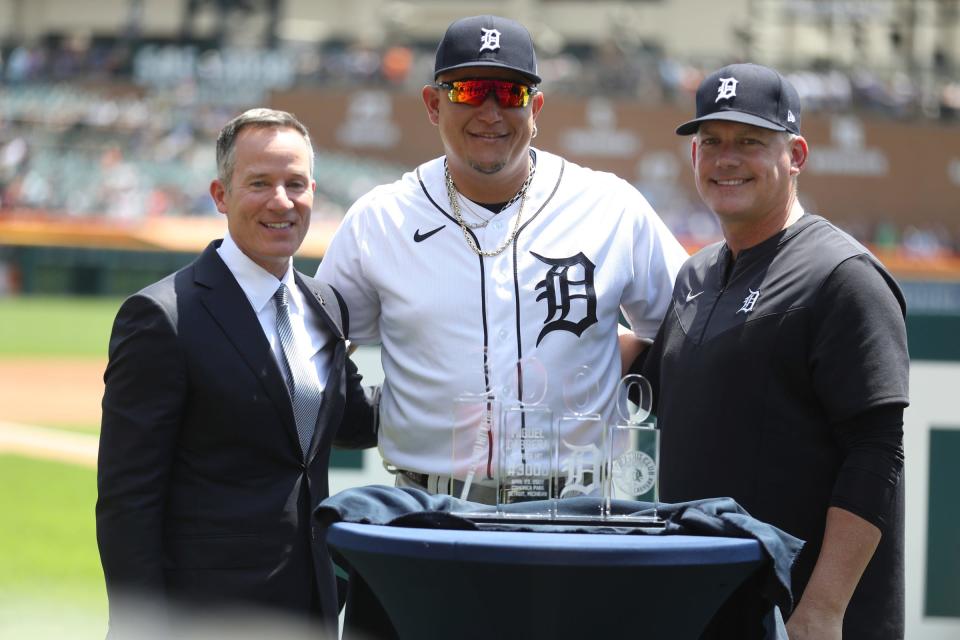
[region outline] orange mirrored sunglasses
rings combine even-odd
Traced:
[[[521,108],[527,106],[531,97],[538,92],[538,88],[517,82],[494,79],[467,79],[449,82],[438,82],[434,86],[447,92],[450,101],[457,104],[467,104],[473,106],[480,106],[491,92],[495,95],[498,105],[502,108]]]

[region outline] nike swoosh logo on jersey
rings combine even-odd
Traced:
[[[693,294],[691,289],[686,295],[686,302],[690,302],[696,298],[703,294],[703,290],[695,294]]]
[[[436,228],[425,233],[421,234],[419,229],[416,230],[414,236],[414,241],[418,243],[423,241],[427,239],[441,230],[444,229],[446,225],[441,225],[440,227]]]

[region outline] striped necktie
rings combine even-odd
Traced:
[[[316,383],[316,374],[312,375],[307,367],[313,366],[296,340],[291,326],[288,302],[289,290],[282,282],[273,297],[276,307],[276,325],[282,349],[282,365],[288,390],[290,394],[298,435],[303,452],[307,452],[314,433],[322,395]]]

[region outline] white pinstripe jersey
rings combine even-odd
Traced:
[[[519,232],[511,247],[496,257],[480,258],[468,245],[450,207],[444,180],[443,157],[429,161],[394,183],[377,187],[353,204],[333,238],[316,276],[336,287],[345,298],[350,313],[350,339],[357,344],[381,344],[385,378],[380,409],[380,450],[386,461],[400,468],[426,473],[450,474],[452,403],[457,395],[491,388],[506,403],[517,399],[517,362],[536,357],[547,374],[546,402],[558,416],[565,411],[564,379],[582,365],[590,368],[582,384],[596,383],[600,391],[589,409],[611,418],[620,370],[617,324],[621,309],[638,337],[653,338],[670,302],[675,276],[688,255],[637,190],[614,175],[583,168],[542,150],[534,150],[536,170],[522,213]],[[518,203],[472,233],[483,250],[495,250],[512,231]],[[530,387],[533,367],[527,367],[522,380]],[[600,444],[600,433],[580,435]]]

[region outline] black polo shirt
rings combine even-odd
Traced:
[[[887,490],[881,507],[852,508],[833,499],[838,477],[852,450],[837,429],[867,412],[886,405],[901,413],[907,403],[908,369],[903,296],[895,281],[867,249],[821,217],[807,214],[788,228],[760,244],[740,252],[735,261],[724,242],[709,246],[689,259],[678,275],[670,308],[641,371],[652,382],[661,440],[660,490],[663,501],[672,502],[730,495],[754,516],[808,541],[793,570],[795,599],[802,593],[818,556],[828,507],[832,504],[849,508],[881,527],[884,536],[847,612],[847,622],[862,619],[874,627],[890,627],[877,637],[893,637],[903,621],[903,506],[900,468],[880,455],[880,466],[890,466],[889,473],[864,473],[845,495]],[[902,466],[902,432],[899,425],[894,435],[882,435],[888,448],[898,448]],[[900,611],[890,620],[889,608]]]

